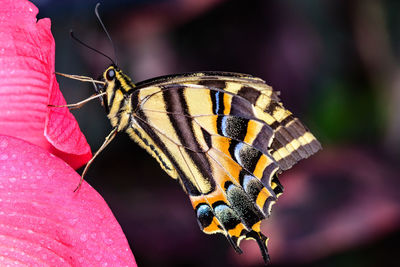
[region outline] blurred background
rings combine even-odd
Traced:
[[[400,1],[356,0],[351,1],[339,0],[310,1],[290,0],[253,1],[195,0],[115,0],[101,2],[100,10],[101,16],[115,44],[119,66],[136,81],[166,74],[204,70],[218,70],[248,73],[262,78],[276,90],[281,91],[281,98],[286,107],[302,120],[320,140],[324,149],[312,157],[301,162],[279,177],[286,191],[274,207],[271,218],[263,222],[263,232],[270,237],[269,248],[273,266],[309,265],[314,266],[398,266],[400,234],[400,71],[399,67],[400,45]],[[178,184],[163,172],[156,161],[124,134],[120,134],[92,165],[86,179],[105,199],[114,213],[127,237],[139,266],[262,266],[263,262],[256,241],[242,241],[243,255],[236,255],[223,235],[207,236],[200,231],[189,200]],[[60,72],[98,77],[110,63],[107,59],[72,41],[69,35],[70,28],[83,41],[113,57],[113,49],[94,14],[95,1],[75,1],[35,0],[40,11],[38,18],[50,17],[56,44],[56,71]],[[73,112],[93,151],[97,150],[111,129],[103,108],[95,101]],[[70,104],[86,98],[94,92],[90,85],[58,77],[61,90]]]

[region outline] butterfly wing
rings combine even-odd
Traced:
[[[266,245],[267,239],[260,231],[260,222],[269,216],[271,208],[283,190],[277,178],[276,174],[289,168],[298,161],[315,153],[321,148],[320,144],[298,119],[282,106],[276,93],[262,80],[245,74],[208,72],[185,74],[177,76],[166,76],[137,84],[137,90],[133,93],[131,98],[133,113],[131,127],[126,130],[137,142],[156,158],[165,171],[178,180],[189,196],[196,214],[201,229],[207,234],[220,233],[225,235],[236,250],[240,253],[239,243],[244,238],[257,240],[265,261],[269,260]]]

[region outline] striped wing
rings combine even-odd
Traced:
[[[237,252],[241,252],[238,244],[244,238],[256,239],[267,262],[268,256],[266,245],[267,239],[260,231],[260,222],[269,216],[272,206],[283,189],[278,180],[276,174],[291,167],[298,161],[315,153],[321,148],[320,144],[298,119],[282,106],[275,92],[261,79],[242,74],[209,72],[186,74],[175,76],[166,76],[137,84],[137,90],[132,95],[132,107],[134,114],[132,126],[127,131],[136,141],[157,159],[163,169],[180,183],[189,196],[196,213],[200,227],[206,233],[224,233]]]

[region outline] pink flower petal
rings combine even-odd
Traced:
[[[0,265],[10,264],[36,266],[107,266],[136,266],[136,263],[122,230],[107,205],[98,193],[85,182],[77,193],[72,192],[81,178],[69,165],[41,148],[16,138],[0,135],[0,256]]]
[[[36,23],[36,17],[38,10],[32,3],[22,0],[2,0],[0,6],[0,76],[0,133],[20,138],[42,147],[61,157],[76,169],[91,159],[91,151],[72,114],[65,108],[49,108],[48,104],[60,105],[66,103],[60,92],[54,73],[55,55],[55,46],[53,37],[50,31],[50,19],[42,19]]]

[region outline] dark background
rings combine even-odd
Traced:
[[[400,184],[399,180],[400,130],[400,85],[399,58],[400,26],[400,1],[356,0],[352,1],[338,0],[309,1],[291,0],[256,1],[190,0],[162,1],[142,0],[132,1],[102,1],[100,12],[115,44],[119,66],[136,81],[166,74],[204,70],[220,70],[249,73],[261,77],[276,90],[281,91],[281,98],[286,107],[302,120],[320,140],[324,149],[313,157],[301,162],[280,176],[286,190],[274,208],[270,219],[263,223],[264,233],[270,237],[269,247],[273,265],[356,266],[393,266],[398,264],[400,233]],[[124,134],[120,134],[99,157],[91,167],[86,179],[107,201],[126,235],[139,266],[262,266],[262,258],[255,241],[242,241],[243,255],[236,255],[223,235],[207,236],[200,231],[190,203],[178,184],[164,173],[155,161]],[[47,1],[34,1],[40,11],[38,18],[50,17],[56,44],[56,71],[60,72],[98,77],[109,64],[108,60],[71,40],[69,36],[70,28],[82,40],[113,57],[113,49],[94,14],[95,1]],[[94,152],[101,144],[111,128],[104,111],[96,100],[73,112]],[[69,103],[78,102],[94,93],[90,85],[58,77],[61,89]]]

